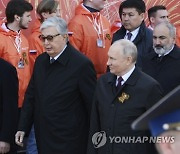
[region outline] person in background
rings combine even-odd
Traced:
[[[41,23],[48,18],[54,16],[60,16],[59,8],[59,4],[58,1],[52,0],[43,0],[38,4],[36,12],[38,13],[39,17],[35,22],[33,28],[32,28],[30,37],[28,39],[30,48],[29,53],[30,51],[30,58],[31,72],[32,72],[35,60],[40,54],[44,52],[44,48],[42,42],[39,38],[40,34],[41,36],[40,27]]]
[[[43,154],[86,154],[89,126],[89,122],[93,96],[96,83],[96,74],[92,62],[68,43],[68,35],[67,24],[63,19],[56,17],[50,17],[43,22],[40,28],[42,34],[40,37],[42,41],[46,52],[40,55],[36,60],[33,73],[27,90],[19,124],[18,131],[16,134],[16,143],[22,146],[23,144],[24,135],[30,130],[34,122],[35,135],[36,137],[38,153]]]
[[[31,73],[32,73],[35,61],[37,57],[45,51],[43,45],[43,44],[39,37],[41,34],[40,29],[41,23],[45,20],[50,17],[56,16],[60,16],[59,7],[59,2],[54,0],[42,0],[38,5],[36,11],[38,13],[39,17],[35,22],[35,23],[32,29],[32,32],[29,38],[28,37],[30,51],[29,49],[30,56],[30,61]],[[27,148],[26,146],[27,152],[25,153],[30,154],[37,154],[37,150],[35,137],[34,133],[34,129],[32,126],[32,129],[29,135],[27,142]]]
[[[121,27],[115,34],[114,32],[112,43],[120,39],[127,39],[131,41],[136,45],[138,52],[138,56],[136,65],[140,67],[142,67],[142,57],[146,55],[148,53],[152,51],[152,31],[148,28],[146,26],[144,20],[144,16],[146,9],[145,2],[142,0],[124,0],[120,5],[119,10],[119,14],[121,21],[122,26]]]
[[[8,22],[4,22],[4,21],[0,23],[0,57],[12,64],[17,70],[18,77],[19,83],[19,93],[18,91],[19,98],[18,102],[19,112],[22,106],[25,92],[30,79],[30,75],[29,54],[29,45],[27,40],[23,34],[22,35],[21,29],[27,29],[29,25],[30,22],[32,21],[31,16],[31,11],[33,10],[33,6],[28,2],[24,0],[12,0],[8,2],[5,12],[7,21]]]
[[[0,75],[1,73],[0,82],[0,153],[3,154],[7,154],[5,153],[11,154],[15,154],[16,152],[15,144],[14,140],[14,136],[17,129],[18,113],[18,80],[17,75],[16,68],[4,60],[0,58]]]
[[[150,23],[148,27],[149,28],[152,30],[154,29],[154,27],[160,23],[164,22],[168,22],[169,20],[168,16],[169,14],[165,6],[161,5],[157,5],[155,6],[154,6],[150,8],[149,8],[148,12],[148,16],[149,22]]]
[[[152,30],[154,29],[154,27],[160,23],[165,22],[169,22],[169,14],[166,7],[162,5],[157,5],[155,6],[154,6],[150,8],[149,8],[148,12],[148,16],[149,22],[150,23],[148,27],[149,28]],[[180,26],[176,26],[177,33],[176,36],[176,43],[180,48]]]
[[[106,72],[107,68],[106,64],[107,60],[107,53],[112,41],[111,28],[109,21],[102,15],[101,15],[100,11],[104,8],[106,1],[107,0],[83,0],[83,4],[82,2],[79,6],[78,5],[75,11],[75,15],[70,21],[68,25],[68,28],[71,33],[72,31],[72,35],[70,35],[69,40],[70,38],[70,43],[77,49],[89,58],[93,63],[94,64],[98,79],[102,75]]]
[[[143,61],[142,71],[143,71],[152,77],[160,83],[163,89],[165,95],[172,90],[178,85],[180,85],[180,71],[177,71],[177,68],[180,68],[180,49],[175,43],[176,34],[176,30],[174,26],[168,22],[166,23],[163,22],[155,26],[153,33],[153,45],[154,51],[149,54],[145,57],[144,57],[142,61]]]
[[[135,120],[132,124],[132,128],[137,131],[150,129],[151,132],[154,137],[157,137],[156,142],[156,147],[160,154],[179,154],[180,148],[180,97],[180,86],[176,88],[159,101],[158,103],[153,106],[141,116]]]
[[[88,154],[127,154],[131,153],[136,154],[155,154],[155,148],[150,144],[136,144],[132,142],[124,143],[120,143],[110,142],[109,137],[135,137],[148,136],[148,133],[146,131],[142,131],[136,132],[131,130],[131,124],[135,119],[141,115],[159,100],[162,96],[161,88],[159,84],[152,78],[146,74],[142,72],[139,68],[135,66],[137,58],[137,49],[135,45],[129,40],[122,39],[113,43],[108,52],[108,59],[107,64],[109,67],[110,71],[101,77],[98,81],[95,93],[91,115],[90,130],[88,146]],[[98,148],[100,141],[101,136],[94,137],[95,133],[103,131],[106,133],[107,139],[106,144]],[[92,141],[93,137],[98,140],[93,142]]]

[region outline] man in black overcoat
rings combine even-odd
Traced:
[[[144,72],[148,74],[155,79],[160,83],[163,89],[165,95],[171,91],[180,84],[180,71],[178,70],[180,67],[180,48],[175,44],[176,32],[175,28],[172,24],[168,23],[162,23],[158,25],[154,28],[153,35],[153,45],[154,51],[149,54],[145,57],[144,57],[142,63],[143,61],[142,69]]]
[[[16,68],[4,60],[0,58],[0,153],[4,153],[13,154],[15,153],[15,143],[14,139],[16,131],[17,131],[18,115],[18,80],[17,75]]]
[[[150,135],[145,131],[133,131],[131,128],[131,124],[135,119],[141,115],[161,98],[162,94],[160,85],[152,78],[146,74],[140,71],[135,65],[137,57],[137,48],[132,42],[128,40],[123,39],[113,43],[109,50],[108,55],[108,60],[107,64],[110,68],[110,72],[102,76],[98,81],[95,93],[91,117],[90,132],[88,146],[88,154],[152,154],[156,154],[153,150],[153,145],[146,143],[142,143],[129,140],[131,138],[136,138]],[[121,141],[123,137],[129,138],[127,143]],[[119,139],[115,141],[111,138],[118,137]]]
[[[138,51],[138,55],[136,65],[140,67],[142,67],[142,57],[146,55],[147,53],[152,52],[152,30],[146,27],[144,20],[146,8],[145,3],[143,0],[125,0],[120,4],[119,11],[119,15],[121,19],[122,23],[122,26],[113,36],[112,42],[114,42],[121,39],[127,39],[133,42],[136,46]]]
[[[46,52],[39,56],[36,60],[33,73],[27,90],[19,124],[18,131],[16,134],[16,143],[19,145],[23,145],[22,141],[24,136],[29,130],[34,121],[35,136],[36,136],[38,152],[40,154],[85,154],[87,144],[87,140],[89,128],[89,118],[94,90],[96,83],[96,74],[92,62],[74,48],[68,43],[67,24],[63,19],[56,17],[51,17],[42,23],[40,30],[41,30],[42,34],[40,38],[43,42]]]

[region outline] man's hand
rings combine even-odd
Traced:
[[[22,147],[23,147],[23,141],[25,134],[25,132],[23,131],[18,131],[15,136],[15,140],[16,144]]]
[[[10,150],[10,144],[6,142],[0,141],[0,153],[3,154],[8,153]]]

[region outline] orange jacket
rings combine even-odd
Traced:
[[[96,12],[97,13],[92,13],[87,10],[81,3],[76,9],[75,11],[75,15],[70,21],[68,25],[68,28],[71,33],[72,31],[72,35],[70,35],[69,40],[70,38],[70,43],[76,48],[88,57],[90,58],[94,65],[97,73],[97,77],[98,77],[106,72],[107,67],[106,62],[107,64],[107,57],[108,59],[107,53],[111,44],[112,37],[111,32],[111,27],[109,21],[103,16]],[[97,33],[94,28],[92,23],[93,17],[97,19],[98,23],[100,22],[102,25],[102,27],[104,34],[100,34],[101,39],[104,41],[104,47],[97,47],[97,41],[98,37]]]
[[[28,42],[24,35],[23,35],[20,30],[19,35],[18,33],[7,29],[5,25],[5,23],[1,22],[0,25],[0,57],[12,64],[12,65],[16,67],[19,81],[19,96],[18,107],[22,107],[22,105],[24,97],[25,92],[30,79],[30,74],[29,55],[29,47]],[[21,61],[25,62],[24,63],[24,68],[18,68],[18,63]],[[15,44],[15,38],[17,43],[18,39],[21,42],[19,46],[20,48],[19,54],[18,52],[18,45]],[[9,97],[11,97],[10,95]]]
[[[114,22],[111,26],[111,33],[113,34],[121,28],[121,21],[119,20],[118,20],[114,21]]]
[[[176,27],[177,34],[176,39],[176,43],[180,48],[180,25]]]
[[[35,60],[42,52],[43,54],[44,49],[43,45],[40,39],[39,40],[39,35],[41,35],[40,28],[41,23],[40,22],[38,18],[35,22],[31,31],[31,34],[29,38],[28,39],[29,43],[29,47],[30,51],[29,49],[30,55],[29,54],[30,58],[30,65],[33,70]],[[32,73],[32,70],[31,71]]]

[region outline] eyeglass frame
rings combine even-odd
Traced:
[[[40,35],[39,34],[39,39],[43,42],[45,42],[46,39],[48,42],[52,42],[55,37],[60,35],[62,35],[58,33],[58,34],[53,35],[49,35],[45,37],[46,36]]]

